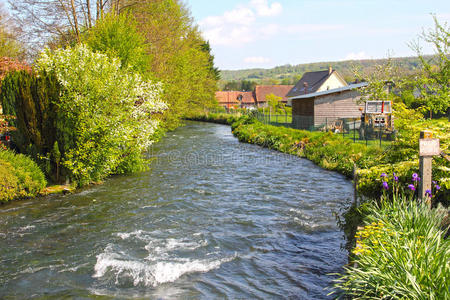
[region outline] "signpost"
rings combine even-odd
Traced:
[[[432,157],[435,156],[440,155],[440,143],[439,139],[433,139],[432,132],[428,131],[423,131],[420,133],[419,146],[419,166],[421,181],[419,187],[419,198],[423,200],[423,199],[427,199],[426,191],[432,189]],[[427,204],[431,205],[431,199],[429,199]]]

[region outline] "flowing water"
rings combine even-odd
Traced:
[[[352,184],[341,175],[323,170],[306,160],[265,149],[252,145],[239,143],[232,135],[228,126],[191,122],[171,133],[152,149],[150,155],[154,158],[149,171],[129,176],[112,177],[102,185],[91,187],[73,195],[49,197],[19,202],[0,207],[0,299],[35,298],[42,299],[77,298],[98,298],[198,299],[327,299],[333,277],[330,273],[339,272],[347,260],[347,251],[343,250],[344,236],[336,223],[335,214],[348,205],[352,196]]]

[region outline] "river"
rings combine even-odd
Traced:
[[[321,169],[309,161],[252,145],[240,143],[232,135],[228,126],[205,123],[189,122],[185,126],[169,133],[161,142],[153,146],[149,154],[153,160],[149,171],[133,175],[112,177],[103,184],[87,188],[75,194],[53,196],[17,202],[0,207],[0,299],[18,299],[31,298],[44,299],[105,297],[109,298],[184,299],[327,299],[333,277],[328,274],[341,271],[347,260],[344,235],[337,225],[335,214],[349,205],[353,196],[352,183],[339,174]]]

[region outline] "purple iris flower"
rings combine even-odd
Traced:
[[[432,194],[431,189],[430,191],[429,189],[425,191],[425,195],[430,196],[428,197],[432,197]]]
[[[413,173],[412,178],[413,181],[419,181],[420,179],[417,173]]]
[[[385,173],[383,173],[379,176],[382,178],[388,177],[387,176],[387,174]]]
[[[395,175],[395,172],[394,175],[394,181],[397,182],[399,181],[399,177]]]
[[[436,190],[440,190],[442,188],[440,186],[436,184],[435,187]]]
[[[409,184],[408,187],[411,191],[415,191],[416,189],[414,185],[413,184]]]
[[[436,185],[437,185],[437,182],[436,181],[432,181],[433,184]]]
[[[384,190],[388,190],[389,188],[389,186],[387,182],[383,182],[383,188]]]

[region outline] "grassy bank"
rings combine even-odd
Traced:
[[[0,203],[6,203],[15,199],[33,197],[39,195],[40,193],[45,187],[47,183],[43,173],[35,162],[27,156],[19,154],[15,154],[14,152],[6,150],[0,150]]]
[[[266,125],[248,116],[237,117],[224,114],[206,114],[189,118],[190,120],[205,121],[232,125],[233,134],[242,142],[255,144],[282,152],[307,158],[323,168],[338,172],[350,178],[354,177],[354,171],[356,166],[357,188],[362,195],[372,197],[379,197],[382,183],[381,173],[391,174],[395,172],[401,187],[405,190],[413,173],[419,173],[418,140],[420,131],[426,128],[434,132],[435,136],[441,139],[441,148],[446,154],[449,150],[450,128],[448,121],[420,121],[399,123],[401,130],[397,139],[388,148],[383,148],[356,143],[339,135],[328,132],[312,132],[276,126]],[[445,202],[449,197],[450,180],[449,175],[450,163],[441,157],[435,157],[433,164],[433,179],[438,181],[442,189],[438,200]]]
[[[250,143],[306,158],[326,169],[336,171],[349,177],[353,177],[356,166],[357,186],[359,193],[367,196],[367,201],[354,211],[348,213],[351,229],[346,233],[353,235],[355,231],[357,242],[351,253],[349,266],[345,268],[345,273],[339,275],[335,288],[346,295],[364,299],[384,298],[389,299],[450,299],[447,283],[450,279],[450,268],[448,261],[450,250],[450,241],[444,237],[448,230],[448,222],[443,221],[447,213],[446,208],[432,209],[417,200],[418,142],[419,132],[425,128],[432,131],[436,137],[441,138],[441,149],[447,154],[449,146],[449,121],[400,120],[398,126],[401,130],[396,141],[384,148],[359,144],[332,133],[312,132],[288,128],[265,125],[252,118],[245,116],[236,120],[230,119],[228,123],[232,126],[233,134],[242,142]],[[438,181],[434,183],[431,193],[435,203],[440,202],[448,205],[449,176],[449,162],[442,158],[435,158],[433,165],[433,178]],[[210,115],[196,118],[203,121],[227,120],[225,116]],[[362,225],[356,233],[356,225]]]
[[[237,114],[238,115],[233,115],[225,113],[203,113],[205,114],[200,114],[185,116],[185,120],[199,121],[219,124],[230,125],[237,121],[243,115]]]
[[[362,205],[360,209],[364,215],[363,225],[356,235],[357,243],[351,254],[350,264],[345,268],[345,272],[339,275],[335,288],[346,295],[361,299],[450,299],[448,284],[450,280],[450,267],[448,259],[450,255],[450,240],[445,237],[449,225],[442,221],[446,215],[447,211],[441,207],[437,209],[431,209],[421,202],[412,201],[406,194],[396,199],[388,199],[380,202],[374,201]]]
[[[448,153],[449,133],[449,124],[445,121],[407,121],[399,122],[398,126],[401,130],[397,140],[385,148],[358,144],[333,133],[315,132],[265,125],[252,118],[245,116],[236,120],[225,115],[213,115],[196,118],[201,121],[225,121],[232,126],[233,134],[242,142],[255,144],[279,151],[307,158],[323,168],[336,171],[349,177],[354,177],[354,167],[357,168],[357,188],[360,194],[367,196],[366,200],[354,213],[351,228],[347,233],[355,236],[357,242],[350,256],[350,264],[336,282],[336,290],[348,296],[364,299],[384,298],[389,299],[450,299],[447,283],[450,279],[450,267],[448,263],[450,252],[450,242],[445,237],[448,227],[448,222],[443,221],[447,213],[446,208],[432,209],[417,200],[417,180],[415,176],[418,171],[418,138],[420,130],[429,129],[441,140],[441,149]],[[433,198],[447,205],[449,182],[448,173],[450,165],[442,158],[434,158],[433,177],[437,181],[432,189]],[[356,233],[356,225],[362,225]]]

